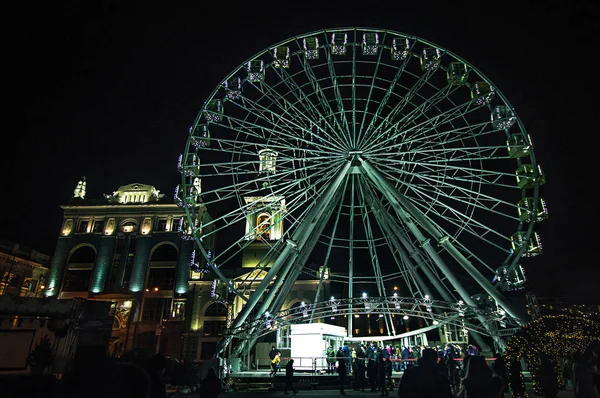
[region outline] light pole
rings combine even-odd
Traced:
[[[160,315],[159,324],[157,325],[156,334],[156,354],[159,354],[161,337],[162,337],[162,331],[163,321],[165,306],[165,299],[161,297],[161,311]],[[158,292],[158,288],[155,287],[154,290],[155,293]]]

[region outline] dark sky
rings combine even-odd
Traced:
[[[331,27],[356,26],[383,28],[415,35],[436,43],[470,61],[500,89],[514,106],[534,140],[536,156],[547,174],[547,184],[541,189],[550,209],[550,219],[538,228],[543,240],[545,255],[524,262],[532,277],[532,283],[540,295],[600,296],[594,291],[599,275],[600,263],[595,255],[597,236],[593,228],[598,222],[596,185],[599,114],[598,102],[599,78],[598,61],[600,13],[594,1],[424,2],[360,2],[353,6],[346,0],[335,7],[322,2],[278,2],[279,8],[271,8],[266,1],[246,1],[235,7],[231,2],[199,2],[70,1],[46,2],[21,12],[19,20],[20,49],[9,59],[16,64],[20,118],[4,128],[2,158],[4,202],[0,236],[52,255],[62,218],[60,206],[68,201],[80,176],[87,176],[88,198],[98,198],[124,184],[138,182],[151,184],[170,195],[179,179],[176,169],[177,155],[184,150],[188,130],[204,100],[232,69],[262,49],[292,36]]]

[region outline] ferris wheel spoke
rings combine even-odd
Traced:
[[[391,165],[398,164],[414,165],[426,168],[432,171],[436,170],[440,172],[447,170],[453,170],[459,172],[463,172],[468,176],[476,178],[478,179],[473,182],[482,183],[488,183],[493,185],[498,184],[500,179],[504,177],[513,179],[515,174],[498,171],[480,169],[463,166],[456,166],[445,164],[433,163],[429,162],[429,163],[416,162],[401,160],[388,160],[386,166],[392,170]],[[490,181],[486,180],[487,177],[494,177],[494,180]],[[517,188],[517,185],[510,185],[509,188]],[[445,178],[449,176],[443,174],[440,178]]]
[[[352,127],[348,132],[351,136],[352,148],[356,148],[357,146],[356,142],[357,138],[356,126],[357,122],[356,117],[356,84],[357,86],[356,77],[356,46],[352,46],[352,66],[351,87],[352,95],[351,93],[352,107],[352,122],[351,120]],[[357,32],[354,29],[354,42],[357,42],[356,37]]]
[[[435,87],[437,91],[434,95],[426,98],[418,105],[408,112],[399,120],[395,122],[389,127],[381,131],[380,136],[384,137],[389,136],[388,138],[383,140],[380,144],[384,145],[394,140],[395,136],[389,134],[392,129],[405,132],[405,133],[411,130],[410,128],[405,128],[409,122],[414,124],[418,123],[418,119],[423,116],[435,106],[436,106],[443,100],[448,98],[454,91],[458,90],[458,86],[447,85],[441,88],[438,88],[430,84],[431,87]]]
[[[478,109],[478,107],[474,107],[471,102],[467,102],[442,113],[436,116],[406,128],[402,132],[403,138],[400,143],[392,145],[392,147],[396,147],[400,145],[411,143],[417,141],[429,142],[432,136],[427,136],[426,134],[432,131],[436,131],[436,135],[438,134],[436,129],[443,125],[448,124],[457,119],[465,117],[468,114]],[[389,145],[392,138],[392,136],[380,144],[372,146],[374,150],[384,148]],[[447,132],[458,131],[461,129],[469,129],[473,126],[467,126],[456,129],[454,128]],[[387,134],[392,130],[388,128],[381,134]],[[483,123],[479,123],[479,125],[487,124],[487,121]]]
[[[442,146],[452,144],[464,145],[464,141],[468,139],[474,141],[478,138],[491,134],[499,132],[501,130],[493,129],[488,129],[491,123],[487,122],[473,123],[468,125],[440,131],[436,129],[428,131],[429,135],[424,135],[406,140],[406,144],[411,144],[418,143],[419,145],[411,149],[421,149],[421,148]]]
[[[336,74],[335,67],[333,63],[331,51],[326,51],[326,54],[332,87],[333,93],[334,93],[338,109],[338,113],[340,114],[340,121],[343,126],[342,132],[345,132],[347,137],[350,133],[350,129],[349,128],[343,101],[338,83],[338,78]],[[350,140],[350,137],[347,138]]]
[[[383,112],[401,76],[402,76],[411,57],[406,57],[398,68],[393,78],[388,85],[384,96],[366,129],[364,131],[364,136],[358,141],[368,143],[362,146],[368,148],[369,137],[375,123],[379,119],[379,115]],[[372,84],[373,86],[374,84],[377,73],[374,73]],[[380,60],[383,53],[383,50],[379,52],[379,58]],[[411,51],[415,44],[413,41],[409,51]],[[368,101],[365,107],[365,115],[367,110]],[[382,123],[386,123],[390,122],[384,119]],[[361,124],[361,133],[363,130],[363,124]],[[377,66],[379,68],[379,62]]]
[[[469,134],[474,137],[482,136],[499,130],[490,131],[485,129],[492,124],[489,120],[477,123],[470,123],[470,124],[458,127],[454,127],[451,122],[464,117],[470,112],[471,112],[477,109],[472,109],[464,113],[457,113],[439,123],[432,126],[426,126],[419,129],[416,131],[411,129],[410,133],[415,133],[404,142],[409,143],[420,142],[426,145],[436,140],[441,144],[446,144],[460,141],[465,138],[465,135]],[[449,129],[442,129],[440,132],[440,127],[446,124],[450,124]],[[443,140],[439,137],[453,137],[453,140]]]
[[[487,204],[479,198],[474,198],[468,195],[461,196],[453,191],[449,194],[444,191],[430,185],[407,184],[409,189],[422,196],[420,197],[426,196],[428,199],[423,199],[427,205],[433,207],[434,203],[429,200],[434,199],[439,202],[439,205],[447,209],[443,210],[452,212],[454,209],[444,202],[456,202],[457,205],[463,205],[473,210],[477,209],[494,214],[512,221],[519,222],[518,217],[508,215],[496,210],[499,203],[497,200],[490,200],[491,204]],[[469,215],[461,213],[462,220]],[[478,223],[478,220],[473,220],[473,223]],[[457,189],[456,191],[463,192]]]
[[[307,96],[301,86],[298,86],[291,76],[282,70],[280,71],[282,80],[293,94],[299,104],[306,110],[303,112],[285,98],[276,90],[267,83],[265,82],[261,83],[261,86],[265,86],[277,96],[296,111],[296,116],[308,120],[311,128],[313,127],[324,136],[321,136],[314,132],[312,133],[322,140],[325,137],[332,138],[325,129],[321,128],[317,121],[320,120],[326,120],[326,117],[317,108]],[[335,146],[339,147],[335,140],[330,142]],[[307,114],[312,115],[312,118],[307,118]],[[282,75],[286,73],[286,77]],[[289,85],[290,81],[293,85]],[[258,86],[254,85],[259,90]]]
[[[450,96],[461,88],[455,85],[447,84],[446,86],[439,88],[436,87],[437,91],[434,95],[424,99],[422,103],[414,107],[411,111],[407,113],[396,123],[397,129],[402,130],[408,129],[408,123],[420,125],[419,118],[425,118],[427,122],[429,118],[427,115],[434,107],[439,106],[442,101],[446,100],[450,101]],[[467,103],[459,105],[453,103],[453,109],[460,109],[462,105],[471,104],[471,100]],[[435,112],[435,114],[440,114],[444,112]],[[434,87],[436,86],[430,85]]]
[[[368,148],[373,144],[373,140],[384,136],[388,134],[393,130],[396,130],[399,122],[393,120],[404,110],[406,106],[412,103],[412,100],[422,87],[423,87],[427,84],[429,79],[435,72],[435,71],[428,70],[428,71],[420,75],[418,79],[400,101],[389,113],[383,121],[381,121],[378,127],[372,130],[373,132],[369,138],[362,147]],[[386,140],[382,140],[381,145],[385,145]],[[388,125],[388,127],[384,127],[384,125]]]
[[[293,168],[281,170],[274,176],[268,177],[271,186],[277,186],[277,181],[286,178],[294,177],[292,181],[303,182],[310,179],[310,177],[304,177],[300,178],[295,175],[302,174],[299,172],[308,172],[312,170],[317,170],[312,176],[317,176],[329,171],[340,162],[336,160],[327,160],[326,162],[305,166],[301,168]],[[239,191],[247,193],[253,191],[245,189],[249,186],[256,183],[256,179],[252,179],[225,186],[219,186],[213,190],[203,191],[202,195],[222,193],[223,192],[232,192],[234,193]],[[258,171],[244,173],[236,172],[229,173],[231,174],[229,175],[238,176],[246,174],[256,175]],[[216,173],[214,174],[199,174],[200,177],[222,176],[225,173]],[[253,190],[258,191],[264,189],[264,187],[257,187]],[[261,180],[267,180],[267,178],[261,178]]]
[[[454,184],[448,181],[449,180],[461,181],[462,182],[479,184],[482,181],[476,180],[461,179],[454,176],[446,176],[444,175],[440,176],[439,173],[433,173],[427,174],[423,172],[408,172],[404,173],[423,180],[427,185],[447,187],[446,188],[460,190],[463,194],[472,195],[477,198],[489,200],[495,202],[494,208],[499,204],[507,205],[515,209],[518,207],[513,203],[507,202],[486,194],[482,192],[473,190],[466,187]],[[389,177],[391,177],[390,173],[393,173],[395,167],[391,166],[381,166],[386,168],[389,171],[381,170]],[[393,180],[399,183],[403,184],[405,183],[401,180],[393,178]],[[498,184],[492,184],[489,184],[495,186]]]
[[[495,159],[510,159],[509,155],[498,155],[498,152],[502,150],[506,150],[506,146],[462,146],[464,147],[456,146],[457,147],[444,148],[415,148],[397,153],[400,155],[425,155],[418,159],[423,162],[434,161],[438,160],[451,162],[456,161],[461,161]],[[474,158],[464,157],[465,156],[479,156]]]
[[[236,118],[228,114],[227,116],[228,120],[236,120],[240,125],[249,126],[260,127],[263,131],[270,128],[278,133],[277,136],[282,135],[287,138],[305,141],[307,145],[310,141],[305,140],[301,134],[297,134],[293,135],[292,133],[299,131],[306,131],[307,127],[297,122],[305,120],[301,119],[289,119],[264,106],[248,97],[242,97],[241,104],[235,103],[238,106],[249,115],[254,116],[258,122],[261,121],[268,124],[265,126],[261,126],[253,122],[248,121],[248,115],[244,121],[240,118]]]
[[[429,194],[426,189],[422,187],[411,185],[410,189],[422,199],[418,200],[414,197],[408,197],[416,206],[421,208],[424,213],[428,214],[432,213],[436,215],[441,219],[457,227],[460,231],[464,230],[468,232],[479,239],[483,240],[503,251],[509,252],[504,246],[500,246],[496,243],[486,238],[487,234],[494,235],[508,245],[510,245],[510,239],[501,233],[490,227],[476,220],[470,215],[460,211],[455,207],[450,206],[440,199],[437,192],[433,192],[433,195]],[[444,210],[437,210],[439,206]],[[453,199],[451,197],[446,198]]]
[[[437,174],[427,175],[420,173],[406,173],[423,181],[430,189],[441,189],[440,187],[460,192],[464,197],[467,204],[476,205],[483,210],[492,212],[496,212],[496,209],[499,205],[508,206],[516,215],[517,205],[469,188],[464,186],[457,185],[447,181],[444,177],[439,177]],[[399,180],[394,180],[410,188],[416,186],[416,184],[409,184]],[[517,218],[506,214],[502,214],[505,218],[517,220]],[[453,193],[452,198],[460,198],[457,194]],[[386,175],[390,176],[387,172],[383,171]],[[488,205],[484,204],[489,201]]]
[[[309,63],[309,61],[304,58],[301,63],[305,73],[308,78],[314,93],[319,100],[320,104],[328,114],[322,116],[322,120],[325,124],[340,141],[345,143],[349,148],[351,145],[348,136],[342,133],[343,129],[339,121],[335,116],[335,112],[331,106],[329,101],[325,95],[325,91],[321,86],[312,68]],[[335,124],[334,127],[329,121],[330,117]]]
[[[251,137],[257,139],[259,143],[264,145],[270,142],[274,142],[277,145],[287,146],[289,149],[289,144],[285,139],[295,140],[317,149],[322,153],[336,154],[327,146],[316,143],[310,143],[310,141],[298,136],[292,135],[282,130],[277,130],[275,125],[271,125],[271,129],[266,128],[244,120],[228,115],[227,118],[229,125],[221,123],[216,123],[219,125],[233,130],[247,137]],[[271,122],[267,119],[262,120],[266,122]],[[267,141],[267,134],[269,134],[269,138]],[[260,131],[262,133],[258,133],[256,130]]]
[[[285,88],[300,102],[295,92],[299,87],[291,87],[288,80],[293,80],[290,75],[284,76],[278,74],[281,80],[274,85],[269,84],[267,80],[260,82],[247,82],[248,87],[257,91],[261,96],[252,102],[258,103],[269,102],[270,106],[266,107],[274,113],[281,114],[290,114],[290,119],[295,122],[310,122],[309,114],[298,109],[296,105],[278,91],[278,85],[285,85]],[[250,101],[252,97],[249,92],[240,99]],[[307,129],[309,124],[305,123],[303,127]]]

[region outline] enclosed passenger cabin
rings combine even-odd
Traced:
[[[263,149],[258,152],[259,158],[259,173],[276,173],[276,162],[278,154],[277,152],[269,149]]]
[[[191,132],[191,142],[194,147],[198,149],[210,146],[210,135],[209,130],[207,124],[199,124],[194,127]]]
[[[511,158],[519,158],[529,156],[532,148],[532,142],[530,136],[527,134],[512,134],[507,140],[507,147],[508,153]]]
[[[290,54],[289,47],[285,46],[281,46],[274,49],[274,64],[275,68],[289,68],[290,64]]]
[[[318,59],[319,57],[319,42],[317,37],[310,37],[308,38],[304,38],[303,41],[303,46],[305,53],[305,58],[308,59]]]
[[[409,53],[410,45],[409,39],[405,38],[406,39],[400,38],[394,38],[392,42],[391,53],[391,58],[396,61],[400,60],[404,60],[408,57]]]
[[[525,288],[526,278],[525,272],[522,266],[517,264],[514,267],[512,271],[509,271],[509,267],[507,266],[500,267],[496,272],[496,277],[502,291],[519,290]]]
[[[219,122],[222,120],[223,112],[223,105],[221,99],[211,99],[206,105],[204,111],[204,116],[207,121],[212,122]]]
[[[448,67],[447,72],[447,80],[448,84],[455,85],[462,85],[467,80],[468,74],[468,70],[467,65],[461,62],[451,62]]]
[[[345,33],[333,33],[332,36],[331,50],[333,55],[345,55],[346,53],[347,39],[347,34]]]
[[[225,89],[226,94],[226,98],[230,100],[236,100],[242,98],[242,90],[241,79],[238,77],[233,77],[226,81],[225,81],[223,85]]]
[[[201,234],[202,230],[202,224],[198,219],[194,217],[192,222],[185,216],[180,219],[178,230],[179,234],[182,240],[194,240],[194,233]]]
[[[495,107],[492,111],[490,116],[491,120],[492,126],[497,129],[507,129],[516,123],[517,120],[513,110],[506,106],[500,105]]]
[[[424,71],[432,71],[438,68],[441,60],[441,53],[439,49],[433,48],[424,48],[420,59],[421,61],[421,69]]]
[[[495,97],[495,93],[493,87],[486,82],[482,81],[478,81],[473,84],[471,91],[471,97],[476,105],[483,105],[488,103]]]
[[[517,232],[511,236],[511,246],[515,252],[522,250],[522,257],[533,257],[538,255],[542,253],[542,247],[541,240],[539,236],[536,232],[533,232],[529,240],[526,242],[525,238],[527,234],[524,232]]]
[[[530,197],[525,197],[518,202],[518,212],[520,220],[523,222],[527,221],[528,222],[540,222],[548,218],[548,210],[545,202],[543,198],[538,198],[537,205],[534,201],[534,198]]]
[[[535,168],[530,164],[521,164],[516,171],[516,176],[518,187],[522,189],[531,189],[538,185],[543,185],[545,182],[545,177],[542,170],[541,166],[539,165]]]
[[[379,39],[378,34],[373,32],[363,33],[362,50],[362,55],[376,55],[378,50]]]
[[[261,60],[252,60],[248,62],[246,67],[248,74],[248,81],[255,83],[264,81],[265,75],[265,71],[264,62]]]
[[[191,177],[199,176],[200,172],[200,160],[198,156],[194,153],[189,153],[184,160],[183,155],[179,155],[178,168],[179,172],[186,176]]]

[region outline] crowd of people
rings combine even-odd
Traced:
[[[340,395],[346,395],[346,388],[349,384],[354,391],[366,391],[377,392],[382,396],[387,396],[395,387],[392,377],[394,371],[403,371],[402,376],[397,388],[399,398],[411,397],[462,398],[504,398],[509,392],[514,397],[523,397],[527,395],[522,375],[521,362],[515,359],[506,364],[503,357],[499,352],[487,361],[475,345],[455,346],[450,344],[445,347],[407,347],[381,346],[371,343],[350,347],[346,344],[336,348],[332,345],[326,349],[326,374],[338,374]],[[573,389],[574,398],[600,398],[600,378],[598,354],[593,350],[586,354],[566,361],[564,365],[564,377]],[[553,363],[547,355],[540,354],[540,365],[536,375],[546,398],[556,398],[561,387]],[[286,365],[286,383],[285,394],[290,389],[296,394],[293,384],[293,359]],[[271,375],[276,375],[281,362],[281,353],[273,347]]]
[[[336,350],[331,345],[327,350],[327,372],[331,373],[335,371],[339,374],[340,384],[340,394],[345,395],[345,387],[347,376],[351,375],[351,385],[354,390],[364,392],[366,388],[373,392],[379,392],[381,396],[386,396],[395,389],[392,377],[393,371],[403,371],[403,376],[398,388],[399,397],[428,396],[427,391],[433,389],[431,392],[435,397],[458,396],[461,385],[461,381],[466,375],[468,370],[465,366],[471,357],[484,358],[479,356],[479,350],[473,345],[462,347],[448,345],[443,348],[418,347],[380,346],[372,343],[367,345],[363,344],[350,348],[346,343]],[[499,376],[492,387],[503,390],[506,383]],[[425,390],[421,391],[415,391],[416,396],[411,393],[421,383],[421,379],[428,381],[422,383]],[[505,377],[509,374],[499,360],[496,367],[503,366],[500,371]],[[481,364],[473,365],[475,367],[481,366],[490,369],[484,359]],[[484,372],[474,370],[479,380]]]

